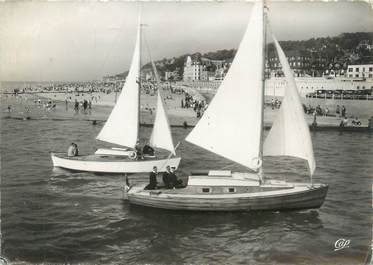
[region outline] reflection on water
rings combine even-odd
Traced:
[[[29,262],[87,262],[123,264],[142,264],[146,263],[173,264],[191,263],[198,264],[363,264],[371,237],[371,180],[369,176],[373,174],[372,151],[373,142],[372,135],[334,132],[317,132],[312,134],[318,168],[313,180],[329,184],[329,193],[322,208],[315,210],[275,212],[219,213],[177,212],[131,206],[122,199],[123,175],[76,173],[59,169],[52,169],[49,151],[64,151],[71,142],[77,142],[81,153],[91,153],[104,145],[94,140],[101,127],[82,120],[70,120],[62,121],[1,119],[2,230],[3,236],[2,254],[11,260],[23,260]],[[182,142],[177,152],[183,157],[178,174],[186,174],[193,170],[228,168],[238,170],[245,170],[239,166],[190,144]],[[296,181],[309,181],[304,161],[287,158],[277,159],[272,158],[264,160],[266,174],[274,178]],[[351,239],[350,248],[334,252],[334,242],[340,238]],[[174,142],[181,141],[190,130],[174,128]],[[132,183],[147,181],[147,173],[129,176]],[[142,137],[146,138],[150,133],[150,128],[143,128]],[[7,106],[2,104],[2,110]]]

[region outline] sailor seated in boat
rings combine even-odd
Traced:
[[[171,170],[169,165],[168,167],[167,165],[166,170],[163,174],[162,178],[164,185],[166,189],[171,189],[173,188],[171,180]]]
[[[177,178],[176,173],[176,169],[175,167],[171,167],[171,171],[169,176],[169,180],[170,180],[172,188],[183,188],[183,184],[182,180]]]
[[[140,143],[138,140],[135,146],[135,148],[136,156],[135,156],[139,161],[139,159],[143,159],[143,155],[142,150],[140,144]]]
[[[154,149],[149,145],[151,144],[145,144],[142,151],[143,155],[152,156],[154,156]]]
[[[154,166],[152,171],[149,176],[149,184],[143,189],[148,190],[153,190],[157,188],[157,174],[158,176],[157,168],[158,167]]]
[[[352,123],[353,126],[361,126],[361,122],[358,117],[357,117],[353,119],[351,123]]]
[[[68,149],[67,153],[68,157],[78,156],[78,148],[76,144],[75,143],[71,143],[71,144]]]

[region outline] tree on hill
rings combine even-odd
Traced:
[[[364,41],[370,43],[373,47],[373,32],[357,32],[355,33],[344,33],[334,37],[324,37],[312,38],[307,40],[297,41],[280,41],[280,44],[286,53],[290,51],[296,51],[300,54],[310,54],[316,58],[326,58],[325,69],[330,65],[340,64],[342,68],[346,68],[347,64],[356,63],[373,63],[373,49],[368,49],[365,47],[359,47],[360,43]],[[230,61],[234,58],[236,51],[235,49],[225,49],[212,52],[187,54],[186,54],[170,59],[164,58],[161,60],[155,61],[160,76],[164,76],[165,71],[177,71],[180,77],[182,75],[187,56],[191,56],[193,60],[199,60],[203,57],[212,60],[223,60]],[[277,55],[273,43],[269,43],[267,46],[267,57],[273,57]],[[142,66],[142,69],[151,69],[151,63],[149,62]],[[322,65],[314,65],[318,70],[322,71]],[[127,72],[118,75],[125,77]]]

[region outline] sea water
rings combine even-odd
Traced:
[[[60,263],[129,264],[344,264],[364,264],[371,241],[371,177],[373,173],[373,134],[340,132],[313,132],[312,136],[317,166],[314,181],[329,184],[329,190],[324,205],[319,209],[280,212],[206,213],[176,212],[131,206],[123,199],[124,176],[119,175],[84,173],[53,169],[49,151],[65,151],[71,142],[77,142],[81,153],[92,153],[103,144],[94,140],[103,124],[92,125],[84,114],[72,115],[64,113],[64,103],[58,103],[56,113],[35,107],[33,100],[10,97],[2,98],[1,111],[1,211],[2,255],[12,261],[16,260],[31,263],[51,262]],[[174,142],[182,141],[177,151],[182,158],[178,174],[184,176],[192,170],[215,169],[246,170],[236,164],[183,141],[191,129],[173,128]],[[265,175],[278,179],[308,182],[306,164],[300,160],[287,158],[271,158],[264,161]],[[148,174],[140,174],[129,177],[132,182],[148,181]],[[142,138],[148,138],[151,128],[142,128]],[[338,247],[338,240],[345,242],[343,249]],[[60,117],[67,116],[66,120],[52,119],[56,116]],[[8,104],[12,104],[12,113],[7,112]],[[30,120],[17,118],[31,116]],[[245,148],[239,145],[231,148]],[[30,107],[26,113],[25,106]]]

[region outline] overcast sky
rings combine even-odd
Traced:
[[[101,79],[103,75],[122,72],[129,67],[134,45],[137,19],[140,3],[135,2],[7,2],[0,4],[0,70],[1,80],[16,81],[28,80],[33,81],[64,81]],[[141,3],[143,12],[143,22],[149,25],[145,30],[146,38],[150,46],[153,59],[169,58],[187,53],[214,51],[220,49],[237,48],[249,18],[252,4],[247,2],[229,2],[221,3],[206,2],[200,3],[162,2]],[[335,36],[343,32],[373,31],[373,14],[371,6],[363,2],[270,2],[270,16],[273,30],[279,40],[302,40],[314,37]]]

